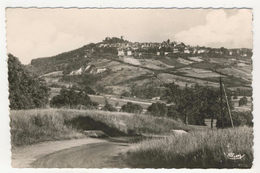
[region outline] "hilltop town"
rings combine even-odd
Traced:
[[[253,52],[249,49],[242,48],[238,49],[227,49],[223,47],[219,48],[213,48],[201,46],[197,46],[193,47],[185,44],[181,42],[182,43],[178,43],[175,41],[171,42],[170,39],[161,43],[145,42],[144,43],[134,42],[125,41],[122,35],[120,39],[119,39],[115,37],[109,38],[111,37],[106,37],[106,38],[103,42],[98,45],[100,47],[112,47],[117,48],[118,52],[118,56],[125,56],[125,55],[129,56],[133,55],[134,56],[141,56],[143,51],[144,52],[149,53],[153,53],[157,55],[167,55],[172,53],[176,54],[179,53],[191,55],[210,54],[217,56],[227,55],[234,56],[251,57]]]

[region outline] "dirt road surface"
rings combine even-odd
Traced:
[[[102,142],[104,143],[99,143],[83,145],[81,146],[63,150],[44,156],[40,158],[31,165],[34,168],[127,168],[128,166],[122,161],[120,159],[118,154],[122,152],[127,149],[127,144],[123,144],[111,142]]]
[[[101,139],[86,138],[84,139],[79,139],[59,141],[51,142],[47,142],[43,143],[16,149],[12,151],[12,167],[17,168],[75,168],[104,168],[123,167],[127,167],[118,158],[118,154],[123,151],[127,149],[128,144],[124,142],[114,141],[113,140]]]

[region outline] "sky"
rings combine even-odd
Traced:
[[[252,13],[251,9],[76,9],[66,9],[58,8],[54,9],[48,8],[39,9],[33,8],[26,9],[18,8],[7,8],[6,13],[7,47],[8,52],[18,57],[23,64],[28,64],[32,59],[51,56],[78,48],[89,43],[101,42],[106,37],[117,37],[124,36],[124,39],[134,42],[160,42],[168,40],[182,42],[187,45],[196,46],[236,48],[252,48]]]

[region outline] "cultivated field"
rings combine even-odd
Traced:
[[[176,59],[181,63],[186,65],[193,64],[193,62],[192,61],[188,61],[188,60],[181,58]]]
[[[113,106],[115,106],[117,102],[118,105],[116,106],[120,106],[120,107],[126,104],[128,103],[126,102],[131,102],[137,104],[139,104],[144,109],[146,109],[153,103],[146,100],[147,101],[139,99],[137,100],[138,99],[124,98],[119,98],[112,96],[111,97],[105,96],[107,97],[94,95],[89,95],[92,101],[96,102],[100,104],[105,105],[105,97],[109,103],[110,104]]]
[[[164,63],[165,64],[170,65],[168,66],[180,67],[185,65],[183,64],[178,61],[176,60],[178,59],[167,57],[159,57],[156,59]]]
[[[135,65],[141,65],[141,63],[136,59],[132,57],[124,57],[123,60],[126,64],[127,63]]]
[[[161,73],[158,75],[158,79],[159,78],[165,83],[169,83],[174,82],[182,87],[186,86],[187,83],[188,86],[193,85],[196,83],[198,83],[200,85],[205,85],[203,86],[207,85],[208,86],[219,87],[219,83],[214,82],[210,82],[198,79],[190,78],[185,76],[185,77],[175,75],[166,73]]]
[[[175,67],[171,64],[172,65],[168,65],[166,64],[161,62],[161,61],[153,59],[141,59],[139,60],[143,67],[147,67],[148,68],[158,70],[163,70],[167,68],[173,68]]]
[[[184,75],[187,76],[188,76],[200,78],[216,77],[223,76],[221,75],[216,73],[209,70],[205,70],[196,68],[190,68],[188,69],[184,68],[180,68],[182,69],[178,69],[178,71],[187,73]]]
[[[252,81],[252,77],[251,73],[252,72],[248,73],[244,71],[239,68],[232,68],[234,67],[230,68],[218,69],[216,70],[219,71],[224,74],[232,75],[236,77],[240,78],[240,77],[248,81]]]

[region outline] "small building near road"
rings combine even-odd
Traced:
[[[160,100],[160,97],[153,97],[152,100]]]
[[[232,99],[232,101],[231,101],[234,107],[239,107],[239,99]]]

